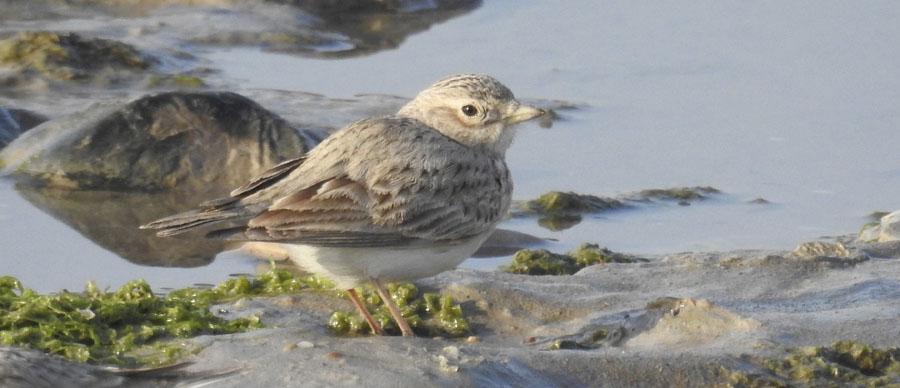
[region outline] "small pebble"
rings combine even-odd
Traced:
[[[338,360],[344,357],[342,353],[335,351],[333,351],[326,354],[325,355],[326,358],[332,360]]]
[[[536,342],[536,337],[532,336],[528,337],[526,337],[523,341],[523,343],[527,344],[531,344]]]
[[[301,341],[297,343],[296,344],[296,345],[298,348],[305,349],[313,348],[315,346],[312,342],[306,341]]]
[[[471,344],[475,344],[480,343],[480,338],[476,336],[468,336],[465,340],[466,343]]]
[[[297,348],[297,344],[295,343],[288,343],[283,347],[282,351],[286,353],[287,352],[291,351]]]
[[[450,359],[458,359],[459,357],[459,348],[455,346],[447,346],[442,349],[443,353]]]

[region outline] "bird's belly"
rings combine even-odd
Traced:
[[[288,244],[278,244],[295,264],[307,271],[326,277],[335,282],[338,289],[349,289],[372,278],[387,281],[407,281],[431,276],[454,268],[474,253],[486,239],[486,235],[451,244],[392,247],[364,248],[343,248]]]

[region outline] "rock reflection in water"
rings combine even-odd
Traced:
[[[153,232],[137,229],[142,223],[191,208],[196,202],[204,200],[188,193],[161,192],[155,193],[116,191],[94,191],[61,189],[35,186],[21,181],[15,187],[21,196],[43,211],[76,230],[85,237],[106,249],[135,264],[149,266],[184,267],[195,267],[209,264],[220,251],[233,248],[229,243],[188,236],[178,240],[156,237]]]
[[[340,33],[348,38],[353,46],[350,50],[329,51],[323,50],[317,54],[326,57],[350,57],[370,54],[378,51],[397,48],[407,37],[430,28],[431,26],[472,11],[481,5],[481,0],[441,0],[437,1],[414,1],[400,2],[399,6],[370,9],[354,12],[319,13],[319,17],[325,20],[324,28]],[[278,47],[271,47],[272,50],[280,51]]]
[[[71,227],[90,240],[134,264],[149,266],[182,267],[194,267],[207,265],[222,251],[239,248],[241,243],[210,240],[201,235],[189,234],[177,239],[157,237],[153,231],[142,230],[137,227],[148,221],[194,208],[195,204],[209,198],[199,197],[191,193],[169,191],[152,193],[125,191],[73,190],[39,186],[24,181],[16,184],[15,189],[25,199],[44,212]],[[520,249],[540,245],[545,241],[540,238],[511,230],[498,229],[473,256],[484,258],[508,255]]]
[[[13,20],[33,24],[63,18],[71,20],[78,19],[114,18],[93,35],[115,38],[108,34],[117,27],[124,27],[138,35],[170,38],[180,42],[227,46],[257,46],[268,50],[314,57],[355,57],[398,47],[408,36],[428,30],[431,26],[472,11],[481,5],[481,0],[351,0],[347,1],[315,0],[255,0],[238,2],[223,0],[133,0],[128,2],[105,0],[77,0],[73,1],[33,0],[27,2],[0,0],[0,20]],[[9,33],[0,25],[0,38]],[[205,23],[196,23],[199,18]]]

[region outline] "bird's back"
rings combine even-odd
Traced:
[[[173,235],[202,227],[212,237],[236,240],[292,242],[322,246],[353,247],[390,246],[418,240],[447,241],[463,239],[490,231],[508,210],[512,188],[509,172],[502,156],[488,149],[463,145],[414,119],[394,116],[359,121],[335,133],[304,157],[283,163],[233,192],[232,197],[211,202],[204,208],[149,223],[146,227],[160,229],[160,235]]]

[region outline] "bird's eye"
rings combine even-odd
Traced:
[[[478,113],[478,109],[474,106],[470,104],[466,105],[461,108],[463,113],[467,116],[471,117],[476,115]]]

